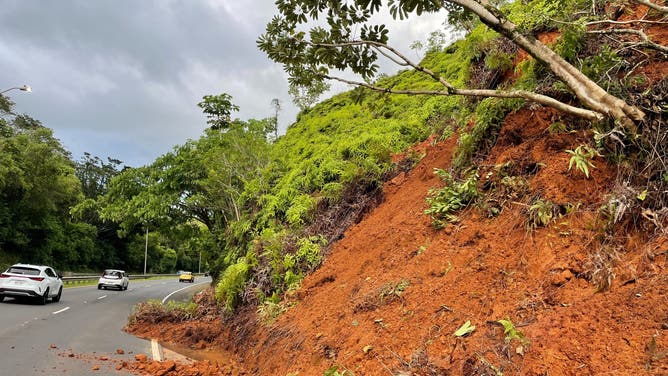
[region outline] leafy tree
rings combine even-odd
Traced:
[[[76,163],[76,175],[81,182],[83,192],[85,197],[94,199],[106,193],[107,187],[110,180],[120,172],[119,167],[123,162],[119,160],[108,157],[106,164],[99,156],[92,156],[90,153],[86,152],[79,162]]]
[[[229,222],[240,220],[243,214],[245,201],[243,194],[247,182],[254,179],[267,162],[269,146],[266,134],[271,131],[271,119],[264,120],[232,121],[223,128],[207,129],[201,139],[189,141],[157,159],[151,165],[125,170],[111,180],[108,191],[100,200],[102,218],[119,223],[123,234],[129,235],[147,226],[163,234],[159,240],[162,245],[175,250],[176,265],[192,268],[195,255],[204,250],[205,261],[212,256],[207,249],[211,249],[215,238],[222,244]]]
[[[69,209],[82,199],[81,187],[69,154],[55,137],[50,129],[42,126],[40,122],[25,115],[16,115],[12,113],[13,103],[1,96],[2,102],[2,118],[0,118],[0,171],[0,250],[18,256],[23,262],[49,262],[59,266],[83,266],[92,256],[91,243],[96,229],[83,223],[74,223],[69,213]]]
[[[624,124],[630,132],[635,133],[634,121],[641,121],[645,116],[641,110],[610,94],[555,52],[510,20],[503,9],[486,0],[387,0],[357,0],[346,2],[325,2],[317,0],[276,0],[280,14],[269,21],[265,33],[258,40],[258,46],[273,60],[282,64],[290,77],[290,86],[310,87],[325,80],[336,80],[387,93],[409,94],[454,95],[513,98],[522,98],[591,120],[599,120],[606,116],[614,118]],[[403,19],[448,9],[463,21],[468,21],[472,13],[483,24],[512,41],[545,66],[568,86],[585,107],[577,107],[545,95],[521,89],[509,90],[475,89],[458,88],[438,73],[409,59],[388,43],[388,30],[385,25],[371,24],[371,17],[382,8],[388,8],[393,17]],[[426,75],[442,86],[441,90],[399,89],[369,83],[378,70],[377,60],[381,54],[395,63]],[[365,81],[355,81],[334,76],[331,71],[349,69],[360,76]],[[299,28],[304,25],[313,25],[308,32]]]
[[[198,104],[208,118],[207,123],[210,124],[212,129],[225,129],[230,125],[231,119],[231,115],[233,111],[238,111],[239,107],[231,102],[232,98],[229,94],[223,93],[218,95],[207,95],[203,97],[203,101]]]
[[[123,161],[107,157],[107,163],[97,156],[93,156],[89,153],[85,153],[80,161],[76,162],[76,175],[80,180],[85,198],[71,209],[70,213],[75,218],[96,228],[92,257],[86,262],[87,266],[94,269],[102,269],[112,267],[133,270],[140,270],[139,265],[133,265],[128,262],[127,241],[119,237],[119,225],[111,221],[106,221],[100,218],[100,207],[97,199],[106,193],[111,179],[120,173],[119,167]]]

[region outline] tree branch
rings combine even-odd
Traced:
[[[414,62],[394,48],[386,44],[373,41],[357,40],[344,43],[334,44],[318,44],[310,42],[306,42],[314,46],[327,47],[342,47],[358,45],[368,45],[372,46],[376,49],[379,50],[383,49],[388,51],[398,59],[404,62],[403,64],[396,63],[402,66],[409,66],[418,71],[428,75],[441,84],[449,90],[454,89],[453,86],[439,75],[432,71]],[[387,56],[387,53],[382,55]]]
[[[571,114],[590,120],[595,121],[603,119],[603,115],[597,112],[569,105],[548,96],[527,91],[521,90],[502,91],[494,90],[462,89],[456,89],[446,80],[437,73],[414,62],[394,48],[381,42],[360,40],[355,40],[342,43],[337,43],[329,44],[306,42],[314,46],[334,48],[364,45],[368,45],[380,51],[387,50],[395,58],[391,60],[396,62],[396,59],[403,61],[402,66],[410,66],[415,70],[427,75],[445,87],[446,91],[438,90],[396,90],[378,86],[364,82],[354,81],[335,76],[325,75],[315,72],[313,72],[325,78],[338,81],[357,86],[365,87],[372,90],[387,93],[395,94],[418,95],[439,95],[443,96],[452,95],[483,97],[514,98],[519,98],[535,102]],[[390,57],[385,53],[382,55]]]
[[[513,98],[519,98],[535,102],[558,110],[567,113],[593,121],[599,121],[603,119],[603,115],[597,112],[569,105],[547,96],[522,90],[501,91],[495,90],[473,89],[461,89],[449,88],[445,91],[433,90],[397,90],[378,86],[364,82],[354,81],[335,76],[327,75],[320,75],[324,78],[338,81],[352,85],[363,87],[376,91],[391,94],[420,95],[436,95],[445,96],[456,95],[482,97]]]
[[[614,34],[630,34],[638,36],[643,42],[638,43],[634,43],[634,45],[640,45],[668,54],[668,47],[658,44],[650,40],[648,36],[641,30],[633,29],[608,29],[604,30],[597,30],[587,31],[587,34],[597,34],[601,35]]]
[[[668,7],[666,6],[662,6],[653,3],[648,0],[632,0],[635,2],[646,6],[650,8],[658,11],[663,13],[667,13],[668,15]]]
[[[655,21],[639,19],[639,20],[616,21],[612,20],[603,20],[587,22],[585,26],[591,26],[599,24],[606,24],[623,25],[640,23],[649,24],[660,25],[664,25],[668,24],[668,22],[662,21]],[[575,24],[571,22],[567,22],[551,19],[550,20],[557,23],[568,24]]]

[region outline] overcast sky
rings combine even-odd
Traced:
[[[78,161],[85,151],[103,158],[112,157],[134,167],[152,163],[156,158],[189,139],[199,138],[206,127],[206,119],[197,105],[204,95],[228,93],[241,110],[232,116],[243,119],[272,117],[271,100],[278,97],[284,107],[279,117],[281,132],[294,121],[297,111],[288,94],[287,78],[280,65],[273,63],[256,46],[255,42],[276,9],[272,0],[42,0],[3,0],[0,9],[0,91],[25,84],[33,88],[32,94],[16,90],[6,93],[16,104],[17,113],[26,113],[54,131],[55,135]],[[389,38],[407,54],[411,52],[408,46],[415,40],[425,40],[428,34],[438,28],[444,17],[436,15],[401,23],[393,28]],[[391,68],[385,68],[385,73],[394,73]]]

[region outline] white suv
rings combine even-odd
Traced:
[[[36,298],[40,304],[46,304],[49,298],[54,302],[58,302],[62,296],[63,283],[61,277],[50,266],[45,266],[26,264],[15,264],[0,275],[0,301],[3,301],[6,296],[19,297],[31,297]]]
[[[126,272],[122,270],[108,269],[103,272],[103,273],[99,280],[97,285],[98,289],[107,289],[108,287],[112,287],[121,290],[127,290],[129,283],[129,278]]]

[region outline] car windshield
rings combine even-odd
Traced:
[[[40,274],[40,270],[38,269],[23,267],[19,267],[13,266],[8,269],[7,272],[8,273],[27,275],[36,276]]]
[[[121,278],[121,272],[115,271],[105,271],[103,276],[106,278],[117,279]]]

